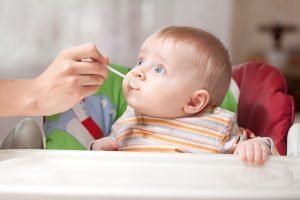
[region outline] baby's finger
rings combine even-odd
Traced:
[[[253,164],[254,162],[254,148],[252,143],[246,143],[246,151],[247,163],[249,164]]]
[[[262,164],[264,164],[268,158],[269,154],[269,148],[265,145],[262,144],[261,146],[262,152]]]
[[[261,165],[262,163],[262,151],[261,144],[259,143],[253,143],[254,147],[254,164],[257,165]]]
[[[241,159],[242,161],[245,162],[247,161],[246,152],[245,145],[242,144],[238,146],[235,152],[235,154],[239,154],[240,161]]]

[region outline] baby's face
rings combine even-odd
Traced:
[[[130,71],[127,75],[138,87],[138,89],[134,89],[128,86],[127,80],[123,80],[123,92],[129,106],[133,107],[136,111],[150,116],[166,118],[181,117],[188,116],[188,114],[184,112],[183,107],[193,92],[199,88],[197,86],[199,82],[199,72],[191,52],[185,45],[178,43],[175,45],[171,39],[163,40],[152,37],[150,37],[143,44],[140,51],[136,67]]]

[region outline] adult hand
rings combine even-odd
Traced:
[[[80,102],[83,98],[92,94],[95,92],[108,76],[107,68],[101,64],[108,64],[108,58],[102,55],[93,44],[86,44],[84,45],[78,46],[61,52],[50,66],[39,76],[33,80],[33,87],[35,87],[35,99],[33,107],[34,113],[41,113],[44,115],[50,115],[70,109],[71,107]],[[93,61],[88,62],[82,61],[84,59],[89,59]]]

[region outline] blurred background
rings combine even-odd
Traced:
[[[258,60],[270,63],[277,67],[284,73],[289,85],[289,92],[295,97],[296,110],[300,112],[300,0],[213,0],[131,0],[26,0],[0,0],[0,78],[33,78],[42,72],[53,60],[61,50],[85,43],[94,43],[103,54],[109,56],[111,62],[127,66],[133,66],[140,46],[145,38],[158,28],[169,25],[182,25],[199,27],[211,32],[222,40],[225,45],[229,50],[233,65],[252,60]],[[0,141],[8,131],[21,118],[0,118]],[[36,118],[40,123],[42,118]]]

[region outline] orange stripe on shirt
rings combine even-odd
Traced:
[[[206,118],[210,120],[215,122],[216,121],[220,123],[221,123],[226,126],[229,125],[230,121],[229,119],[225,119],[218,117],[215,115],[213,116],[203,116],[203,118]]]
[[[184,152],[176,148],[171,148],[155,147],[144,147],[146,146],[135,148],[137,147],[127,147],[125,146],[118,150],[121,151],[127,151],[144,152],[158,152],[173,153],[171,152],[180,153],[184,153]]]
[[[180,130],[186,130],[199,134],[204,134],[218,139],[222,137],[222,135],[220,135],[197,128],[187,126],[187,125],[173,123],[164,119],[151,119],[143,117],[143,121],[145,124],[156,125],[162,125],[171,128],[175,127]],[[137,122],[139,120],[133,119],[125,119],[127,120],[122,120],[116,125],[118,126],[126,122],[132,123],[133,124]],[[139,119],[138,116],[137,119]]]
[[[185,145],[185,146],[194,148],[211,153],[217,153],[218,150],[216,149],[209,148],[194,144],[185,142],[183,141],[179,141],[170,139],[157,136],[151,134],[145,133],[138,131],[133,131],[130,135],[131,137],[136,135],[137,136],[143,136],[144,138],[148,138],[158,140],[165,142],[167,142],[173,144]]]
[[[216,144],[214,143],[208,143],[201,140],[197,140],[192,138],[187,137],[183,137],[187,134],[181,134],[180,136],[176,135],[176,138],[183,140],[187,140],[201,144],[203,144],[207,146],[211,146],[213,148],[217,148]],[[170,137],[174,137],[172,133],[164,132],[156,130],[155,130],[144,128],[138,126],[133,129],[138,130],[140,130],[142,132],[146,132],[150,134],[158,134],[165,135]]]

